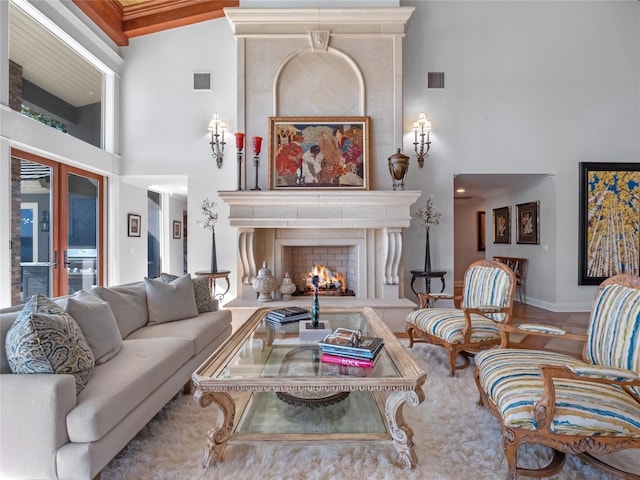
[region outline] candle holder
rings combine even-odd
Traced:
[[[258,184],[258,174],[260,162],[259,153],[260,155],[261,149],[262,137],[254,136],[252,138],[254,155],[253,160],[253,164],[255,168],[255,186],[250,190],[257,191],[261,190]]]
[[[244,133],[239,132],[235,134],[236,142],[237,155],[238,177],[238,185],[237,190],[242,190],[242,165],[243,159],[244,137]]]
[[[253,165],[255,168],[255,186],[250,190],[255,191],[261,191],[261,189],[258,184],[258,173],[259,169],[260,159],[259,155],[254,155],[253,160]]]

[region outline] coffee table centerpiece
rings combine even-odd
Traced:
[[[261,308],[256,311],[218,350],[193,373],[192,380],[195,387],[194,398],[203,408],[215,403],[219,410],[217,420],[207,434],[204,465],[210,468],[220,461],[227,444],[240,442],[289,441],[325,442],[346,441],[392,441],[398,453],[397,463],[405,468],[413,468],[417,462],[411,428],[404,423],[402,412],[405,403],[417,407],[424,399],[423,385],[427,376],[407,350],[371,308],[353,309],[323,309],[319,320],[329,322],[334,329],[342,327],[362,331],[363,335],[383,338],[384,344],[373,368],[359,368],[320,362],[317,342],[301,341],[296,323],[276,326],[264,321],[269,308]],[[303,398],[306,402],[315,396],[321,399],[313,409],[298,405]]]

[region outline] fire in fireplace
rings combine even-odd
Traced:
[[[343,296],[355,296],[355,292],[347,288],[345,275],[341,273],[335,272],[323,265],[313,264],[312,270],[308,273],[305,286],[303,293],[305,295],[312,295],[315,289],[312,282],[313,277],[317,275],[319,280],[318,285],[318,291],[319,295]]]

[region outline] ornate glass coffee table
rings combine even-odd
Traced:
[[[320,322],[328,321],[333,330],[340,327],[362,330],[362,335],[382,337],[385,345],[372,369],[323,363],[319,361],[320,355],[317,343],[300,341],[297,323],[274,326],[264,320],[269,309],[261,307],[192,375],[195,399],[203,408],[215,403],[219,409],[217,421],[207,433],[204,466],[209,468],[219,462],[227,445],[236,442],[299,441],[312,443],[342,441],[392,441],[399,455],[396,461],[403,468],[413,468],[417,462],[413,441],[413,431],[404,421],[402,412],[405,403],[415,407],[424,401],[423,385],[427,375],[416,363],[407,350],[371,308],[353,309],[326,309],[321,311]]]

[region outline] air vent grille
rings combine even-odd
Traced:
[[[429,72],[428,75],[428,88],[444,88],[444,72]]]
[[[194,91],[211,91],[211,72],[195,72],[193,75],[193,87]]]

